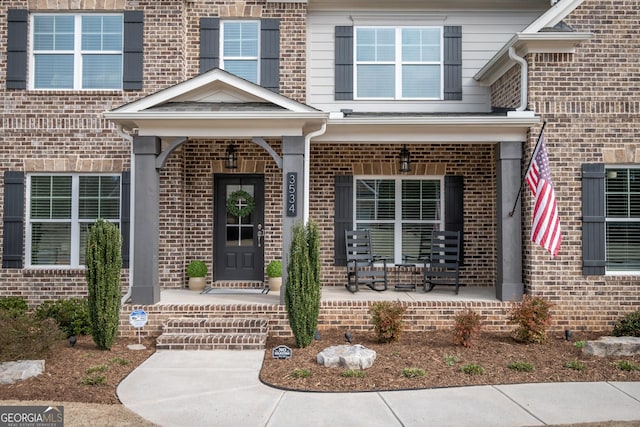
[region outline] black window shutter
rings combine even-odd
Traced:
[[[28,11],[23,9],[8,9],[8,16],[7,39],[7,56],[6,89],[26,89],[27,77],[27,56],[28,34]]]
[[[353,176],[334,176],[334,265],[339,266],[347,266],[346,254],[345,231],[353,228]]]
[[[446,175],[444,179],[445,190],[444,194],[445,202],[445,231],[460,231],[461,237],[460,264],[464,264],[464,180],[463,176],[452,176]]]
[[[605,234],[605,169],[604,164],[582,164],[582,243],[583,275],[605,275]]]
[[[444,100],[462,100],[462,27],[458,26],[444,26],[444,33]]]
[[[335,100],[353,100],[353,63],[354,59],[353,48],[353,27],[349,26],[335,26]]]
[[[219,18],[200,18],[200,56],[199,61],[201,74],[215,68],[219,67],[219,58],[220,26],[220,22]]]
[[[265,88],[279,94],[280,72],[280,19],[261,19],[261,47],[260,70],[260,85]]]
[[[4,176],[4,193],[3,228],[4,232],[3,239],[3,245],[2,268],[22,268],[23,237],[24,219],[24,172],[5,171]]]
[[[124,171],[121,176],[121,207],[120,230],[122,238],[122,268],[129,268],[130,242],[130,183],[131,175],[129,171]]]
[[[143,11],[124,11],[124,31],[123,64],[123,90],[141,90],[143,87],[143,57],[144,35],[144,15]]]

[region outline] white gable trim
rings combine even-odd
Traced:
[[[535,21],[522,31],[522,33],[537,33],[542,29],[548,27],[553,27],[561,21],[574,10],[584,2],[584,0],[561,0],[552,7]]]

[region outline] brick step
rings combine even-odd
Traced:
[[[261,350],[265,348],[268,330],[268,319],[222,318],[173,318],[167,320],[163,326],[163,334],[158,337],[156,344],[156,349],[163,350],[213,350],[217,349],[238,350],[251,350],[256,349]]]
[[[259,350],[264,350],[266,342],[267,334],[238,334],[185,333],[181,334],[163,334],[157,338],[156,347],[157,350]]]

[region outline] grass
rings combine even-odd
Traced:
[[[361,370],[350,369],[342,372],[341,376],[347,378],[364,378],[365,376],[365,372]]]
[[[509,369],[514,370],[520,372],[531,372],[534,370],[534,366],[531,363],[519,361],[509,363],[508,367]]]
[[[569,361],[565,363],[565,367],[575,370],[580,371],[586,369],[586,365],[582,362],[578,360],[572,360],[574,361]]]
[[[460,357],[457,355],[445,355],[444,359],[447,366],[452,366],[459,362],[460,361]]]
[[[402,374],[404,377],[409,378],[424,377],[426,374],[426,370],[419,368],[407,368],[403,369]]]
[[[471,375],[481,375],[485,373],[485,369],[480,365],[471,363],[473,364],[468,364],[461,367],[460,370],[465,373]]]
[[[299,369],[295,369],[290,375],[292,377],[297,379],[302,378],[307,378],[311,376],[311,369],[300,368]]]
[[[629,361],[618,361],[613,364],[615,365],[617,369],[625,371],[639,371],[640,369],[640,365],[637,364]]]

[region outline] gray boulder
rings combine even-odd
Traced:
[[[40,375],[44,371],[45,365],[45,360],[22,360],[18,361],[0,363],[0,384],[11,384],[21,380]]]
[[[583,352],[591,355],[603,357],[612,356],[632,356],[640,354],[640,337],[623,337],[605,336],[593,341],[587,341],[583,348]]]
[[[358,344],[356,345],[341,345],[329,347],[317,354],[317,363],[327,367],[339,367],[349,369],[366,369],[371,367],[376,357],[376,352]]]

